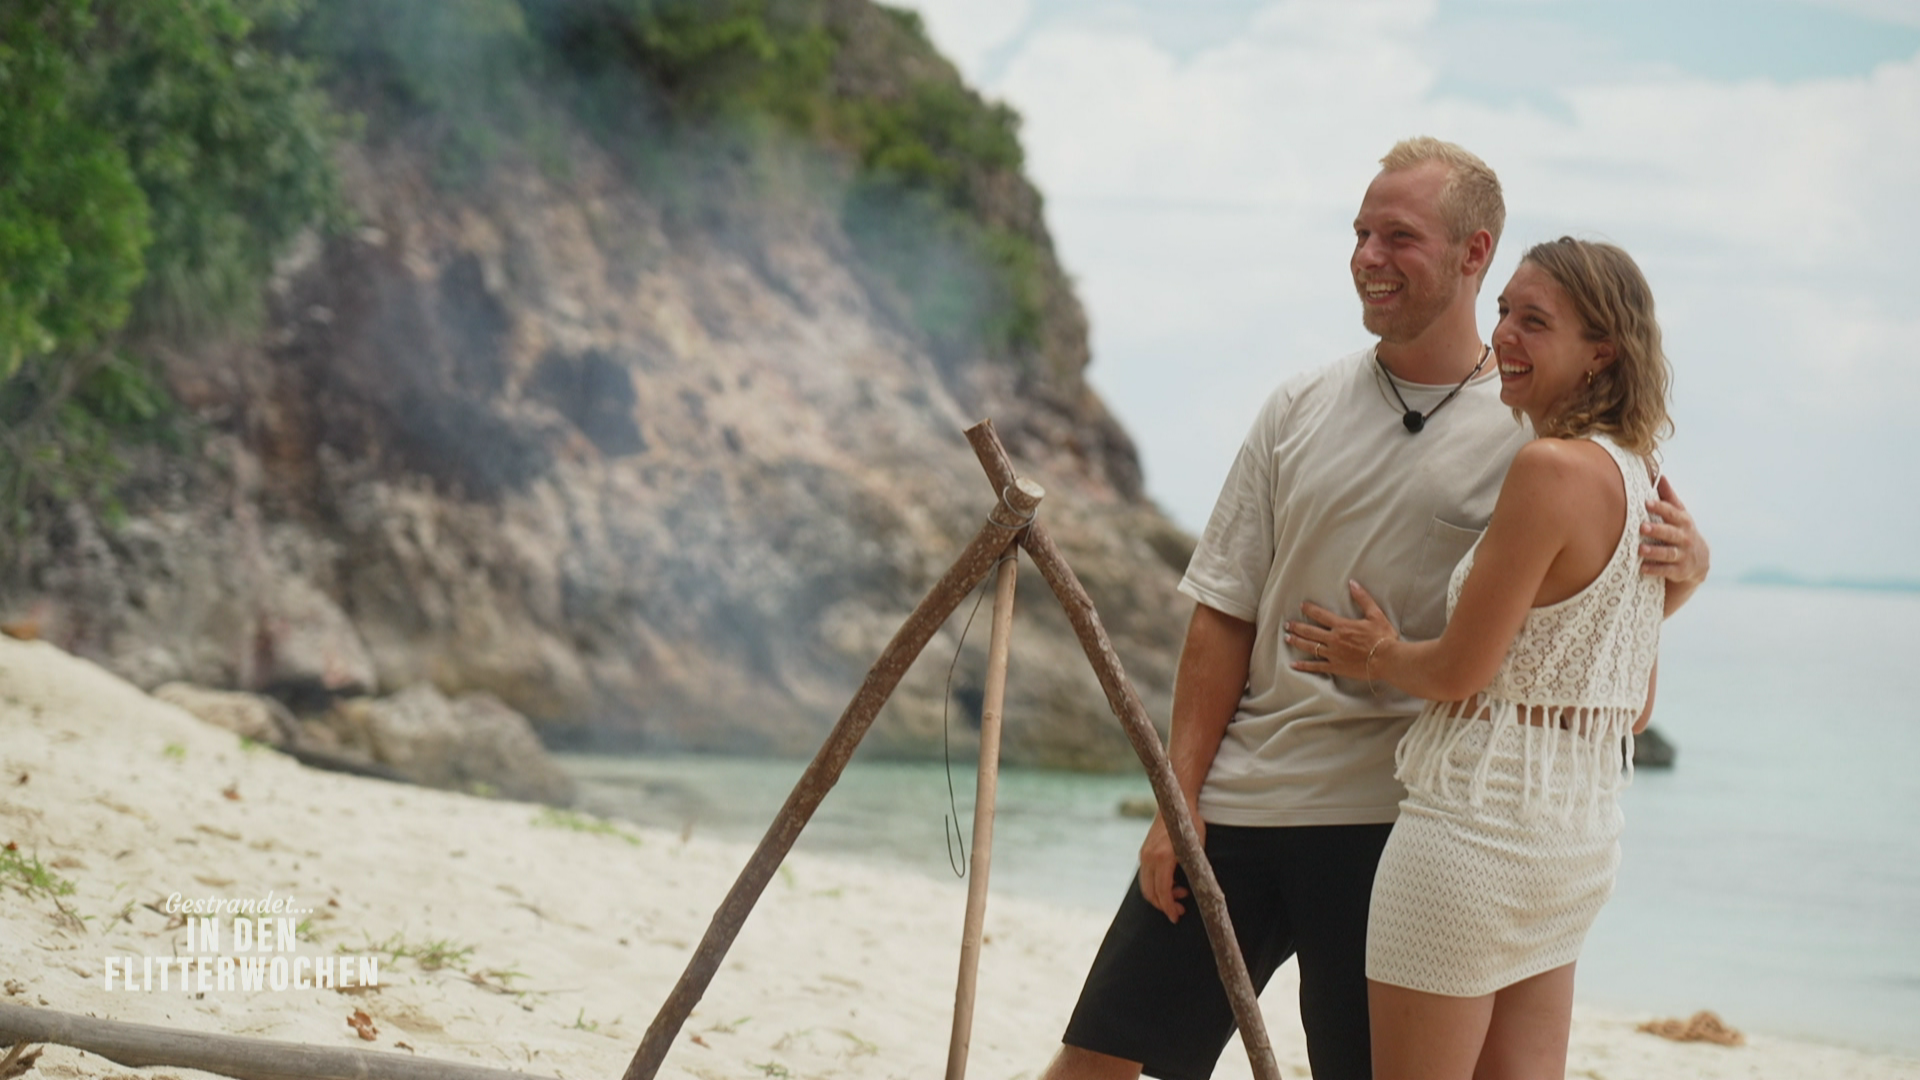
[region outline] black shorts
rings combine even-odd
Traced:
[[[1227,902],[1230,918],[1257,991],[1289,956],[1299,956],[1301,1014],[1315,1080],[1371,1080],[1371,1059],[1364,969],[1366,928],[1373,878],[1390,824],[1286,827],[1207,826],[1206,851]],[[1145,901],[1135,879],[1099,951],[1062,1041],[1069,1045],[1141,1063],[1146,1075],[1164,1080],[1207,1080],[1236,1025],[1194,900],[1176,925]]]

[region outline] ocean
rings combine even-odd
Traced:
[[[1920,1054],[1920,707],[1910,686],[1920,668],[1920,594],[1710,584],[1665,628],[1655,726],[1679,748],[1672,770],[1641,770],[1624,798],[1627,825],[1617,888],[1590,935],[1577,975],[1580,1000],[1615,1010],[1683,1016],[1708,1008],[1743,1030],[1885,1051]],[[1129,879],[1146,822],[1117,813],[1121,800],[1151,795],[1144,778],[1008,769],[1000,778],[991,890],[1086,909],[1089,919],[1106,920]],[[641,823],[749,843],[759,840],[804,767],[804,762],[698,756],[622,757],[569,754],[559,760],[580,781],[587,809]],[[856,758],[798,842],[799,849],[876,861],[951,880],[965,862],[950,838],[949,772],[938,763],[869,762]],[[961,835],[971,841],[972,763],[955,762],[950,777]]]

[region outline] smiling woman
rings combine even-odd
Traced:
[[[1530,248],[1499,301],[1501,319],[1494,332],[1494,347],[1500,362],[1503,402],[1535,418],[1535,430],[1546,436],[1592,431],[1609,434],[1629,450],[1647,457],[1674,428],[1665,406],[1672,379],[1647,282],[1631,258],[1618,247],[1565,238]]]
[[[1639,572],[1637,550],[1655,492],[1651,455],[1664,418],[1665,365],[1646,281],[1623,250],[1569,239],[1531,248],[1501,298],[1502,319],[1494,335],[1505,403],[1526,415],[1539,435],[1515,456],[1486,532],[1451,575],[1446,629],[1436,641],[1404,641],[1360,584],[1350,586],[1364,619],[1345,619],[1313,602],[1303,606],[1310,623],[1288,623],[1288,644],[1309,653],[1294,669],[1390,684],[1429,703],[1397,747],[1395,775],[1408,790],[1380,861],[1367,928],[1366,965],[1375,1080],[1564,1074],[1577,959],[1613,883],[1623,820],[1616,799],[1631,771],[1631,746],[1651,712],[1654,664],[1667,597],[1658,580]]]

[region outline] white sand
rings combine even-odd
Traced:
[[[423,1054],[567,1078],[618,1078],[750,849],[621,825],[628,838],[557,827],[541,808],[310,771],[271,751],[253,748],[50,646],[0,639],[0,835],[74,885],[63,916],[53,897],[0,886],[9,910],[0,924],[0,1001],[211,1032]],[[772,883],[668,1058],[661,1076],[754,1080],[765,1077],[929,1078],[944,1071],[965,891],[914,875],[796,854]],[[470,947],[457,966],[430,970],[383,952],[378,990],[105,990],[106,958],[185,955],[186,931],[155,910],[171,894],[239,900],[271,892],[315,911],[299,955],[369,954],[375,942]],[[1104,924],[1099,916],[996,896],[990,906],[969,1075],[992,1080],[1036,1075],[1050,1056]],[[1632,1030],[1639,1019],[1580,1010],[1568,1075],[1581,1078],[1920,1078],[1920,1062],[1759,1037],[1743,1048],[1674,1043]],[[1264,998],[1277,1055],[1286,1076],[1308,1076],[1289,965]],[[32,1074],[53,1077],[203,1076],[185,1070],[126,1070],[98,1058],[55,1046]],[[345,1021],[356,1007],[372,1015],[379,1038],[362,1042]],[[466,973],[504,972],[515,994],[475,984]],[[1236,1043],[1216,1076],[1252,1075]]]

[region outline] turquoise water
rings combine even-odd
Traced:
[[[1920,596],[1727,585],[1706,590],[1666,628],[1656,724],[1680,749],[1673,771],[1643,771],[1626,795],[1625,855],[1615,894],[1593,930],[1579,970],[1582,1000],[1623,1010],[1685,1016],[1706,1007],[1746,1030],[1909,1053],[1920,1052],[1920,712],[1911,687],[1920,662]],[[1009,769],[1001,779],[992,870],[993,891],[1082,907],[1103,922],[1128,881],[1145,822],[1117,814],[1121,799],[1149,794],[1144,779]],[[581,780],[588,808],[648,824],[745,842],[759,840],[805,763],[730,758],[565,756],[561,762]],[[855,761],[827,798],[797,846],[896,865],[955,881],[942,831],[949,813],[946,772],[938,765]],[[957,764],[952,775],[963,830],[970,834],[973,770]]]
[[[1667,626],[1655,724],[1681,746],[1672,772],[1642,771],[1628,795],[1623,864],[1614,897],[1596,925],[1581,964],[1582,993],[1589,1000],[1679,1014],[1706,1007],[1758,1030],[1910,1052],[1920,1051],[1920,715],[1914,687],[1920,664],[1920,595],[1743,586],[1707,591]]]
[[[990,880],[993,891],[1093,909],[1111,909],[1128,881],[1147,822],[1116,813],[1121,799],[1152,796],[1145,778],[1008,769],[1000,777]],[[625,757],[562,754],[555,757],[580,782],[585,808],[644,824],[747,843],[757,843],[803,771],[805,762],[702,756]],[[952,866],[966,866],[958,846],[942,838],[952,819],[945,770],[938,764],[854,761],[820,807],[795,846],[799,850],[857,857],[957,881]],[[971,762],[956,763],[952,775],[963,839],[970,854],[975,777]]]

